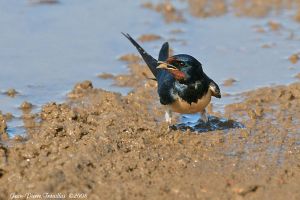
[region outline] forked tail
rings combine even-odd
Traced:
[[[158,72],[162,70],[161,69],[157,69],[158,63],[158,61],[145,51],[129,34],[122,33],[136,48],[149,68],[155,77],[157,77]],[[167,42],[165,43],[164,43],[160,51],[159,55],[159,59],[160,61],[164,61],[168,58],[169,54],[169,46]]]

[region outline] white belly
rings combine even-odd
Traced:
[[[209,89],[208,91],[205,96],[204,96],[195,103],[194,102],[190,104],[178,97],[175,102],[170,105],[170,109],[174,112],[185,114],[190,114],[200,112],[204,110],[211,100],[211,92]]]

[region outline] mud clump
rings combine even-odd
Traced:
[[[179,34],[184,33],[184,30],[180,29],[173,29],[169,32],[172,34]]]
[[[272,43],[268,44],[264,44],[260,47],[265,48],[272,48],[276,46],[276,44],[275,43]]]
[[[188,0],[189,10],[191,14],[192,15],[196,17],[202,17],[200,18],[208,17],[224,15],[226,12],[227,14],[228,7],[225,1],[221,0]]]
[[[0,143],[2,139],[3,140],[7,140],[8,139],[8,135],[6,131],[7,131],[7,128],[6,119],[4,115],[3,116],[0,110]]]
[[[103,74],[99,74],[98,77],[105,80],[106,79],[113,79],[115,76],[113,74],[107,73],[101,73]]]
[[[227,86],[231,86],[236,82],[238,81],[232,78],[228,78],[230,79],[225,80],[223,83],[224,86],[229,87]]]
[[[274,21],[269,21],[268,24],[269,28],[273,31],[277,31],[281,29],[282,27],[283,26],[279,23]]]
[[[181,11],[175,8],[173,4],[169,1],[165,1],[167,2],[160,3],[156,5],[155,5],[150,2],[144,3],[142,6],[145,8],[150,9],[162,14],[164,18],[167,23],[174,22],[184,22],[185,20],[183,16]]]
[[[292,7],[293,2],[289,1],[279,1],[267,0],[263,1],[259,0],[249,0],[251,1],[245,0],[237,0],[233,2],[233,7],[235,11],[238,16],[244,16],[261,17],[265,17],[272,12],[280,12],[280,10]]]
[[[131,57],[133,56],[128,57],[126,54],[126,58],[122,59],[127,62],[129,70],[129,74],[122,75],[118,75],[114,77],[115,83],[115,85],[123,87],[131,87],[135,88],[143,86],[150,87],[156,86],[156,82],[154,81],[153,80],[154,78],[152,73],[151,73],[146,65],[139,63],[140,59],[135,59],[135,55],[132,59]],[[148,80],[146,82],[142,80]],[[153,81],[149,81],[150,80],[152,80]]]
[[[254,28],[256,32],[261,33],[265,33],[266,31],[264,27],[260,26],[255,26]]]
[[[157,40],[161,39],[161,36],[153,34],[145,34],[141,35],[138,39],[139,41],[144,42],[148,42]]]
[[[130,63],[134,63],[139,62],[141,61],[141,57],[135,54],[124,54],[126,55],[122,55],[119,59],[119,60]]]
[[[289,57],[289,59],[292,64],[296,64],[299,60],[300,59],[299,54],[298,52],[298,54],[294,54]]]
[[[7,128],[6,121],[5,117],[0,113],[0,133],[4,133],[5,132]]]
[[[20,109],[24,111],[24,110],[28,110],[32,109],[33,105],[29,102],[25,101],[20,105]]]
[[[5,115],[5,119],[8,121],[12,120],[14,117],[12,113],[6,113]]]
[[[18,93],[15,89],[11,88],[12,89],[8,89],[5,93],[6,95],[11,97],[15,97]]]
[[[69,98],[76,98],[84,96],[84,94],[88,92],[93,89],[93,85],[91,81],[86,80],[86,81],[81,82],[76,84],[73,89],[68,95]]]
[[[12,140],[14,140],[16,142],[23,142],[27,139],[19,135],[17,135],[13,137]]]
[[[300,8],[295,16],[295,20],[298,22],[300,22]]]

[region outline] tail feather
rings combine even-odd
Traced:
[[[126,34],[122,32],[122,33],[136,48],[139,52],[143,59],[146,63],[149,68],[155,77],[157,77],[158,69],[157,70],[158,61],[150,55],[135,41],[128,33]]]

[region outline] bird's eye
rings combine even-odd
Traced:
[[[179,64],[181,67],[185,66],[184,62],[180,62]]]

